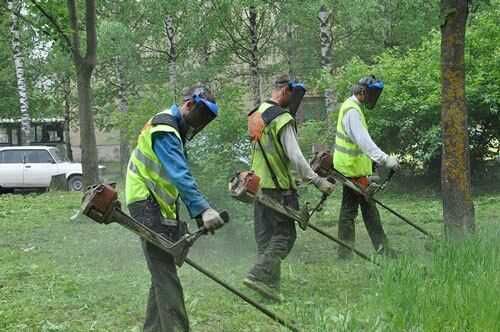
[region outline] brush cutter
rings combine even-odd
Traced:
[[[84,195],[81,208],[82,213],[99,224],[108,224],[116,222],[138,235],[145,240],[153,244],[167,253],[173,256],[176,265],[180,266],[185,262],[192,267],[246,302],[278,323],[294,332],[300,330],[288,321],[251,299],[187,257],[189,249],[201,235],[207,234],[207,230],[202,226],[196,232],[184,234],[178,241],[173,242],[128,215],[121,209],[117,193],[112,185],[104,184],[99,184],[90,187]],[[229,220],[229,216],[227,212],[223,210],[220,214],[226,224]]]
[[[395,173],[392,169],[381,185],[361,185],[348,178],[333,167],[333,158],[330,151],[320,151],[315,154],[310,162],[312,169],[320,175],[328,178],[350,188],[363,196],[367,200],[371,200],[402,220],[423,234],[433,239],[433,235],[428,232],[402,215],[375,198],[374,195],[385,189],[385,188]]]
[[[380,265],[367,255],[361,252],[355,248],[331,235],[314,225],[309,223],[310,219],[315,212],[320,210],[322,206],[328,197],[328,195],[324,194],[318,204],[310,211],[307,203],[303,209],[297,210],[282,204],[273,198],[266,195],[259,188],[260,179],[253,171],[246,171],[238,173],[230,179],[229,190],[232,197],[237,200],[247,203],[251,203],[256,201],[272,209],[277,212],[290,218],[296,222],[302,230],[310,228],[334,242],[352,251],[362,258],[375,264]]]

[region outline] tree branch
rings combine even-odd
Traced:
[[[69,49],[73,52],[73,46],[69,38],[66,33],[65,33],[57,22],[55,18],[48,13],[41,5],[34,0],[30,0],[30,1],[42,14],[51,24],[55,29],[59,35],[66,44]]]

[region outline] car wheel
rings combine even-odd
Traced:
[[[74,175],[73,177],[72,175],[68,181],[68,187],[70,191],[82,191],[83,189],[83,185],[82,176],[78,175]]]

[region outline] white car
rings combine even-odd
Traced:
[[[16,188],[48,188],[53,175],[65,174],[69,190],[80,191],[83,189],[82,174],[82,164],[69,162],[57,148],[45,146],[13,146],[11,147],[0,147],[0,191],[11,191]]]

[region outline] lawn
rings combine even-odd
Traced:
[[[297,243],[291,255],[283,264],[283,291],[286,301],[279,305],[268,303],[241,285],[241,281],[254,259],[250,206],[224,201],[232,216],[231,223],[214,236],[204,238],[194,245],[190,257],[279,314],[292,320],[303,331],[497,331],[500,319],[500,250],[498,226],[500,205],[500,194],[489,193],[475,196],[477,235],[462,244],[429,243],[423,235],[382,210],[383,222],[391,242],[402,254],[399,259],[382,261],[382,269],[358,258],[346,263],[336,259],[336,245],[310,230],[300,231]],[[137,237],[117,224],[103,226],[82,218],[70,220],[80,204],[79,193],[56,193],[0,196],[0,331],[140,331],[143,321],[149,277]],[[186,265],[180,269],[192,328],[194,332],[218,331],[282,331],[280,326]],[[437,236],[442,234],[440,197],[431,194],[411,195],[385,193],[380,199]],[[339,201],[337,192],[327,207],[313,219],[315,224],[335,235]],[[364,252],[374,253],[360,219],[357,228],[357,247]]]

